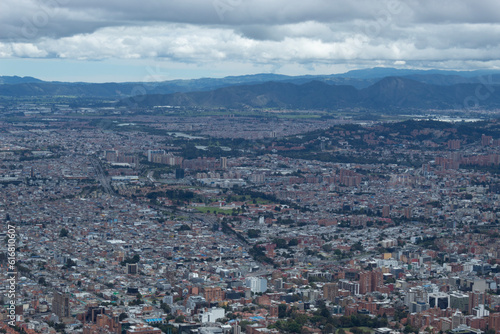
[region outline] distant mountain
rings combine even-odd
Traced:
[[[354,70],[341,74],[335,74],[334,76],[349,78],[366,79],[381,78],[391,76],[407,76],[418,75],[434,75],[459,76],[467,78],[471,78],[481,76],[492,74],[500,74],[500,71],[496,70],[486,70],[464,71],[443,70],[435,69],[426,70],[414,69],[401,69],[381,67],[377,67],[373,68]]]
[[[438,85],[452,85],[464,83],[473,83],[477,84],[488,83],[495,83],[500,84],[500,74],[489,73],[482,75],[468,77],[457,75],[433,74],[418,74],[406,75],[403,77],[410,79],[421,82],[429,84]]]
[[[487,81],[500,82],[500,71],[459,71],[421,70],[386,68],[373,68],[371,69],[354,70],[342,74],[291,76],[276,74],[261,74],[237,76],[231,76],[223,78],[205,78],[186,80],[176,80],[148,83],[135,82],[117,83],[87,83],[47,82],[31,77],[0,77],[0,96],[13,96],[17,97],[28,96],[72,96],[79,97],[120,98],[136,95],[170,94],[175,93],[210,91],[225,87],[262,84],[266,82],[277,82],[301,85],[315,81],[323,82],[329,85],[350,86],[360,89],[368,88],[385,77],[401,77],[428,84],[445,86],[458,84],[477,83]]]
[[[7,76],[0,76],[0,85],[3,84],[13,84],[28,83],[43,82],[42,80],[31,77],[8,76]]]
[[[225,108],[279,108],[302,109],[323,109],[330,110],[342,108],[361,108],[373,110],[406,109],[452,109],[461,108],[467,100],[474,101],[477,93],[478,84],[460,84],[444,86],[432,85],[401,77],[387,77],[364,89],[357,89],[353,86],[339,85],[331,85],[318,81],[314,81],[299,85],[280,82],[269,82],[261,84],[236,86],[221,88],[212,91],[180,93],[162,95],[160,94],[143,96],[139,99],[131,98],[121,101],[123,105],[136,105],[141,108],[166,105],[190,107]],[[488,97],[481,100],[477,100],[482,108],[500,108],[500,85],[482,89],[481,94],[491,93]]]
[[[212,91],[200,92],[179,93],[163,95],[149,95],[140,99],[139,106],[144,107],[160,106],[164,105],[194,107],[198,106],[205,107],[242,108],[248,107],[255,108],[323,108],[327,105],[334,107],[340,107],[354,102],[359,92],[352,86],[337,86],[329,85],[318,81],[314,81],[300,85],[278,82],[267,82],[262,84],[234,86],[216,89]],[[133,97],[122,101],[122,104],[127,105],[135,104],[137,99]]]
[[[441,86],[431,85],[408,79],[399,77],[388,77],[381,80],[375,84],[359,92],[360,99],[365,107],[376,109],[381,109],[386,107],[411,108],[429,108],[446,109],[457,103],[443,100],[443,90],[453,89],[453,86]]]
[[[12,96],[16,97],[27,96],[59,96],[92,97],[108,98],[109,97],[123,97],[130,96],[134,86],[133,84],[110,83],[98,84],[76,83],[39,82],[34,82],[32,83],[8,84],[0,85],[0,96]],[[122,90],[126,93],[121,93]]]

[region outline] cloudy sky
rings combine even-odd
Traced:
[[[236,0],[1,0],[0,5],[0,75],[34,76],[46,80],[103,82],[108,81],[149,81],[185,78],[214,77],[271,72],[291,75],[340,73],[353,69],[381,66],[405,68],[475,69],[490,68],[500,69],[500,0]]]

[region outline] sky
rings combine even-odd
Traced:
[[[156,81],[264,73],[275,73],[291,75],[341,73],[354,69],[380,67],[469,70],[480,69],[500,69],[500,1],[492,0],[217,0],[1,0],[0,5],[0,75],[31,76],[50,81],[122,82],[127,81]]]

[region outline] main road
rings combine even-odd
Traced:
[[[95,171],[97,179],[98,179],[105,192],[109,195],[114,195],[115,193],[110,184],[110,179],[105,173],[100,160],[94,155],[88,157]]]

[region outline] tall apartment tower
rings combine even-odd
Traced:
[[[134,275],[138,273],[138,267],[137,263],[127,263],[127,274]]]
[[[59,318],[63,318],[71,316],[70,315],[70,311],[69,296],[66,294],[56,291],[54,294],[54,296],[52,304],[53,313],[55,313]]]
[[[483,304],[484,305],[486,301],[485,297],[485,293],[476,291],[472,291],[474,292],[469,292],[468,312],[468,313],[473,315],[473,309],[481,304]]]
[[[323,294],[325,299],[333,302],[338,293],[338,284],[336,283],[326,283],[323,287]]]
[[[360,284],[360,294],[367,294],[365,293],[376,291],[379,286],[383,285],[383,276],[382,272],[378,270],[373,270],[375,271],[365,271],[360,273],[359,286]]]
[[[227,169],[227,158],[225,157],[221,157],[220,159],[221,169]]]
[[[362,272],[358,275],[360,276],[359,283],[359,290],[360,294],[366,294],[367,292],[371,292],[371,285],[372,285],[371,281],[372,277],[371,276],[371,272],[367,272],[365,271],[366,272]]]

